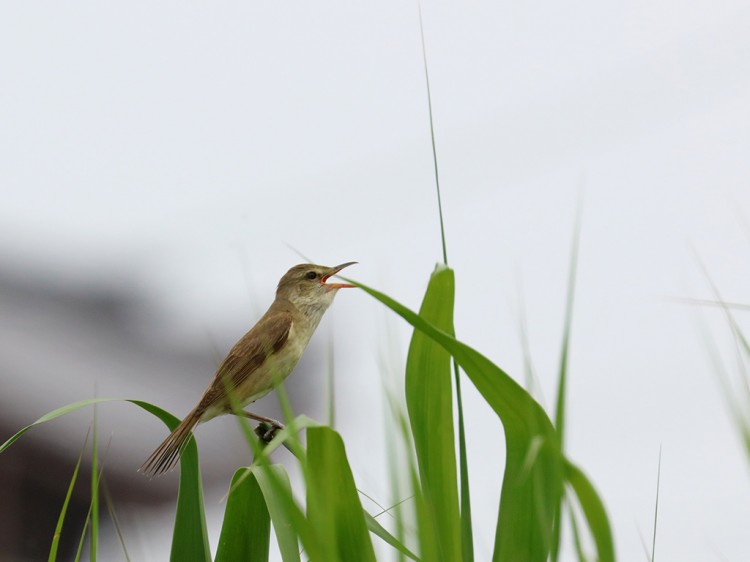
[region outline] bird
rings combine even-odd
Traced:
[[[220,415],[236,413],[265,424],[269,428],[263,437],[269,439],[282,425],[273,419],[236,408],[243,408],[271,392],[277,384],[291,374],[302,355],[325,312],[332,303],[339,289],[355,287],[347,283],[328,283],[330,278],[355,262],[348,262],[333,267],[311,264],[295,265],[285,273],[278,283],[275,298],[268,310],[248,332],[236,342],[218,368],[213,378],[197,404],[148,458],[139,470],[152,477],[160,475],[174,468],[195,427]]]

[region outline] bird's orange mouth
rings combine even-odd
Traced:
[[[327,290],[331,290],[345,288],[353,288],[356,286],[351,284],[345,283],[327,283],[328,279],[336,274],[346,267],[358,263],[356,262],[348,262],[334,267],[327,273],[321,277],[321,283]]]

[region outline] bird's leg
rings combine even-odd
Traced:
[[[256,435],[262,440],[267,443],[270,442],[278,431],[284,428],[283,424],[274,419],[249,412],[243,410],[241,413],[246,417],[260,422],[255,431]]]

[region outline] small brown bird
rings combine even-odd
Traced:
[[[256,325],[235,344],[221,364],[197,405],[146,461],[139,471],[154,476],[164,473],[174,467],[195,426],[220,415],[234,413],[229,396],[230,392],[239,406],[244,407],[266,395],[292,372],[309,342],[324,313],[331,304],[338,290],[354,286],[346,283],[327,283],[329,278],[354,262],[349,262],[333,267],[310,264],[302,264],[292,267],[281,279],[278,285],[274,302]],[[278,421],[243,410],[246,417],[271,425],[273,430],[282,428]]]

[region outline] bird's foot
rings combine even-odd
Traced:
[[[285,427],[279,422],[271,419],[270,422],[264,421],[260,422],[255,429],[255,433],[261,441],[267,444],[270,443],[277,433]]]

